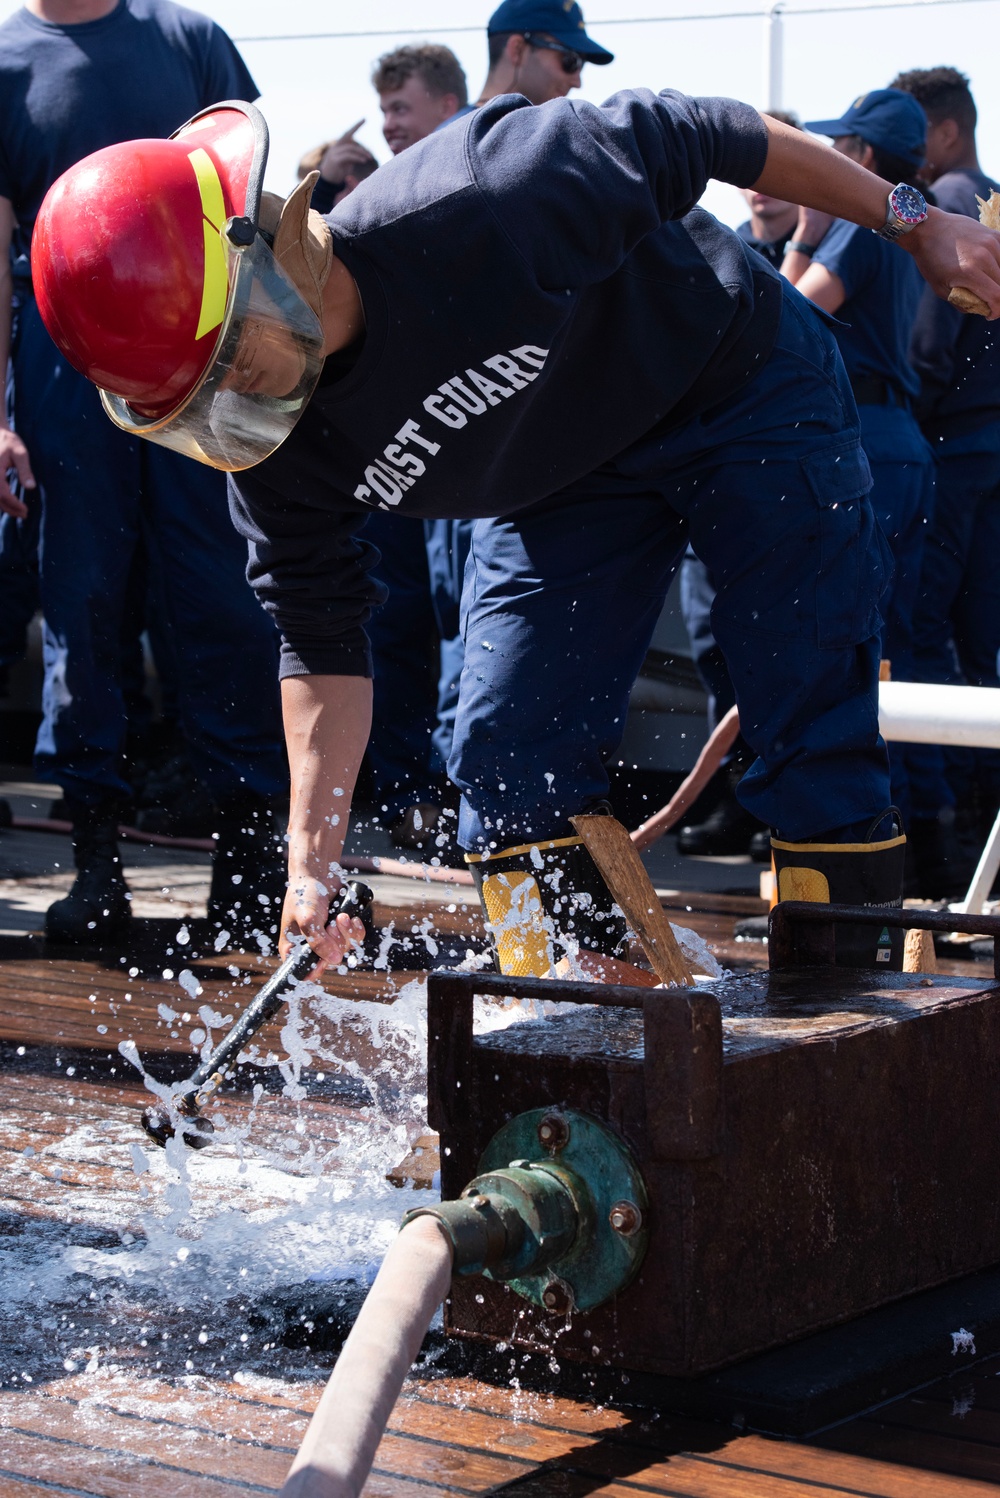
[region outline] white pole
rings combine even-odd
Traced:
[[[1000,689],[904,682],[884,682],[879,684],[879,726],[884,739],[894,741],[992,748],[1000,748]]]
[[[1000,813],[997,818],[985,845],[977,867],[964,900],[955,908],[962,913],[970,915],[981,914],[1000,867]]]
[[[783,0],[773,0],[765,13],[764,46],[764,85],[763,89],[765,110],[782,108],[783,86],[783,24],[782,20]]]

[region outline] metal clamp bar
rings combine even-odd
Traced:
[[[1000,917],[964,914],[956,911],[927,911],[914,909],[837,905],[815,902],[781,901],[771,910],[769,920],[769,944],[775,967],[792,966],[796,955],[800,962],[809,955],[822,964],[832,960],[832,932],[837,924],[857,924],[907,930],[912,929],[976,935],[991,938],[994,945],[994,976],[1000,977]],[[802,946],[794,940],[794,926],[813,926],[824,928],[828,939]]]

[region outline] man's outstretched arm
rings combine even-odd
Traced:
[[[372,682],[363,676],[287,676],[281,683],[282,707],[291,778],[291,799],[288,833],[289,882],[281,918],[280,935],[282,955],[288,951],[287,933],[304,935],[323,962],[337,965],[350,945],[365,936],[361,922],[340,914],[335,925],[328,927],[330,898],[341,882],[336,872],[343,850],[354,787],[371,725]]]
[[[885,223],[888,187],[885,181],[832,148],[770,117],[763,117],[769,140],[765,167],[754,186],[762,192],[823,211],[874,230]],[[946,299],[951,290],[959,286],[981,298],[990,307],[990,318],[1000,317],[1000,235],[968,218],[931,208],[927,220],[897,242],[914,258],[926,281],[939,296]]]

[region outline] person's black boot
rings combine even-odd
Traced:
[[[753,862],[763,864],[771,864],[771,829],[765,825],[761,825],[751,838],[749,846],[749,853]]]
[[[726,787],[720,800],[707,818],[699,824],[683,826],[677,836],[677,848],[680,853],[689,856],[715,856],[747,854],[754,835],[763,829],[763,824],[743,808],[736,796],[736,788],[746,768],[742,763],[728,767]]]
[[[485,857],[466,854],[483,910],[498,971],[508,976],[550,976],[558,959],[581,949],[622,960],[628,959],[627,925],[581,838],[574,836],[511,847]]]
[[[219,804],[215,817],[215,841],[207,916],[219,936],[226,932],[225,943],[236,946],[252,943],[256,948],[258,933],[276,945],[279,921],[287,880],[286,861],[283,841],[276,829],[270,805],[264,797],[248,795]]]
[[[889,808],[866,827],[843,829],[802,842],[789,842],[776,833],[771,838],[778,901],[801,901],[870,907],[891,910],[901,908],[906,840],[897,808]],[[876,967],[902,971],[904,931],[892,927],[845,925],[835,927],[835,964],[844,967]]]
[[[425,850],[433,845],[436,831],[442,815],[442,808],[435,803],[421,802],[410,806],[389,826],[389,833],[394,846],[409,850]]]
[[[76,878],[69,893],[48,908],[45,919],[46,936],[51,942],[78,945],[103,945],[126,939],[131,931],[132,913],[118,849],[117,830],[124,808],[106,803],[97,808],[86,808],[69,801],[67,805],[73,822],[73,849]]]

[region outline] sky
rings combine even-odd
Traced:
[[[389,156],[381,135],[378,100],[367,79],[377,55],[404,42],[429,39],[449,44],[464,66],[473,99],[480,90],[486,69],[485,26],[497,0],[298,0],[195,0],[193,7],[211,16],[236,39],[262,93],[260,103],[272,133],[266,186],[286,194],[294,183],[297,161],[305,149],[338,134],[364,116],[358,137],[382,161]],[[865,0],[789,0],[782,6],[783,78],[781,104],[807,119],[836,118],[859,93],[886,85],[898,70],[947,63],[969,74],[980,113],[980,159],[986,171],[1000,175],[1000,91],[994,86],[1000,47],[1000,0],[972,0],[898,8],[858,10]],[[730,95],[764,108],[765,0],[592,0],[584,6],[589,32],[616,55],[612,65],[584,68],[581,95],[598,103],[619,88],[673,87],[688,93]],[[737,189],[712,183],[702,203],[731,225],[747,217]],[[385,31],[385,35],[303,40],[249,40],[307,33]],[[0,0],[0,21],[19,8],[12,0]],[[711,12],[746,12],[737,18],[711,19]],[[440,28],[474,27],[452,35]],[[670,22],[645,18],[684,17]]]

